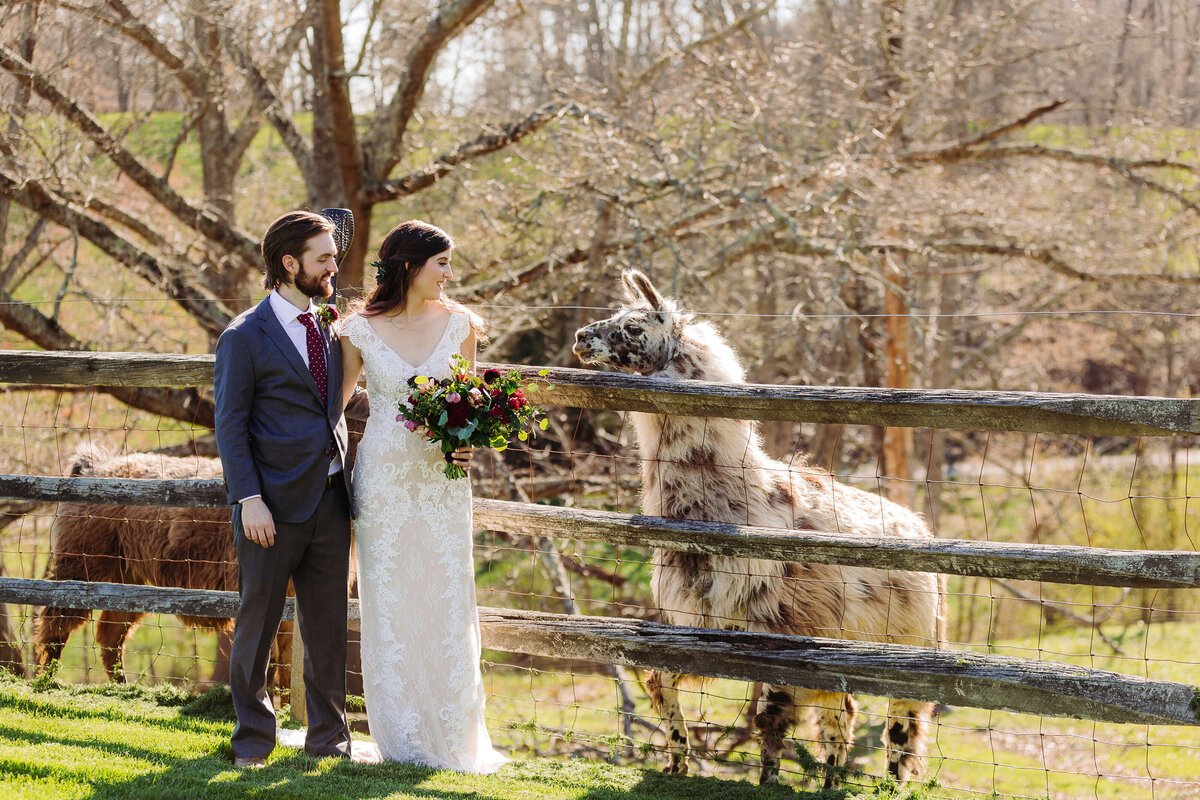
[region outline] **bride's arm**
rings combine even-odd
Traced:
[[[475,332],[472,329],[460,347],[460,354],[470,362],[471,368],[471,373],[474,374],[474,369],[475,365],[477,341]]]
[[[342,407],[346,408],[354,394],[363,364],[361,352],[357,347],[350,342],[348,336],[343,335],[339,339],[342,352],[343,379],[341,388],[342,394]]]

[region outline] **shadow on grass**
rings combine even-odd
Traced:
[[[220,703],[215,704],[216,708],[206,707],[202,702],[204,697],[198,698],[196,713],[189,713],[190,703],[178,708],[178,714],[164,717],[148,717],[129,712],[110,702],[104,707],[89,707],[82,705],[88,696],[82,694],[70,698],[70,704],[53,700],[63,700],[63,695],[47,695],[45,700],[37,694],[25,696],[2,696],[4,706],[12,710],[83,719],[99,719],[115,722],[126,722],[168,729],[175,732],[184,731],[200,734],[211,733],[216,725],[232,725],[232,720],[222,715],[218,710]],[[122,698],[98,692],[91,696],[106,701],[114,701]]]
[[[494,796],[468,788],[460,790],[422,786],[436,770],[399,764],[365,765],[314,759],[298,752],[288,751],[270,759],[266,769],[241,770],[233,766],[228,756],[223,753],[192,759],[172,759],[163,770],[125,780],[91,780],[92,800],[141,799],[152,800],[192,800],[197,797],[219,800],[261,796],[275,798],[310,798],[317,800],[332,798],[356,798],[367,800],[403,793],[406,797],[429,798],[473,798],[477,800],[509,800],[512,795]]]
[[[800,790],[783,784],[770,784],[762,786],[753,783],[713,777],[699,777],[671,775],[649,770],[643,772],[640,780],[630,788],[602,788],[591,790],[578,800],[628,800],[631,796],[653,798],[660,800],[759,800],[765,798],[787,798],[791,800],[844,800],[849,794],[843,791],[828,791],[816,792]]]
[[[31,747],[38,744],[53,744],[61,746],[97,750],[117,756],[137,758],[152,762],[159,762],[163,760],[163,754],[159,751],[130,745],[127,740],[100,739],[94,735],[87,738],[80,738],[62,735],[57,733],[53,735],[37,733],[0,724],[0,740],[11,742],[25,742]]]
[[[534,759],[513,764],[500,774],[526,779],[535,782],[581,788],[573,800],[745,800],[771,798],[794,800],[843,800],[852,794],[844,790],[812,791],[786,784],[757,785],[746,780],[714,777],[684,776],[669,774],[653,769],[639,769],[631,767],[613,767],[600,762],[560,761]]]

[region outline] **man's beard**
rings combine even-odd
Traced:
[[[322,281],[325,276],[323,272],[314,278],[310,279],[306,275],[298,274],[295,279],[295,287],[306,296],[310,298],[319,298],[330,297],[333,292],[332,282],[329,286],[325,286]]]

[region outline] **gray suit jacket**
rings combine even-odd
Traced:
[[[332,454],[335,450],[346,464],[347,428],[341,405],[342,362],[340,345],[328,326],[320,325],[326,352],[328,401],[323,404],[310,372],[270,306],[267,298],[231,322],[217,342],[214,381],[216,414],[215,432],[230,504],[255,494],[262,495],[275,520],[293,524],[307,520],[315,511],[324,489]],[[347,469],[341,474],[355,507]]]

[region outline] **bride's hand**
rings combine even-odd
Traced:
[[[465,469],[470,466],[474,447],[465,446],[454,450],[451,454],[451,462]]]

